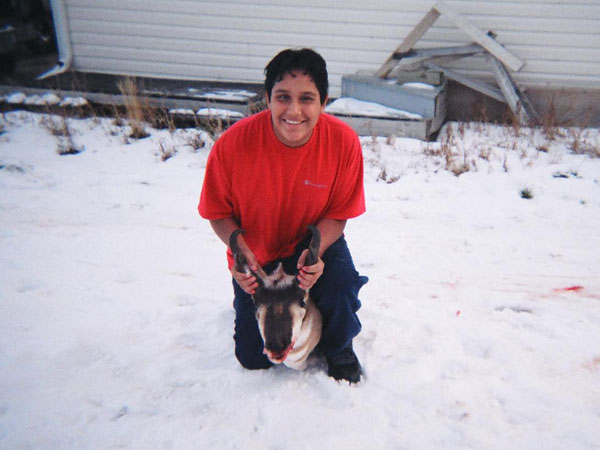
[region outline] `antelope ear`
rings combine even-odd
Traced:
[[[307,304],[308,295],[308,291],[306,291],[306,292],[302,299],[301,300],[301,307],[306,308]]]

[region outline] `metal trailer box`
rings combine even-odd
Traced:
[[[385,80],[373,75],[358,74],[342,76],[342,97],[349,97],[364,101],[376,103],[393,108],[421,115],[422,119],[408,119],[384,117],[372,117],[352,115],[347,116],[335,114],[341,119],[350,124],[360,135],[392,135],[417,138],[426,140],[441,128],[446,116],[446,83],[426,89],[400,85],[391,80]]]

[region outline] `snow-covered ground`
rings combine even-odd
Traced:
[[[347,236],[358,269],[371,280],[361,291],[363,330],[354,343],[367,375],[359,388],[333,382],[319,363],[303,373],[280,367],[264,371],[243,370],[233,356],[231,286],[222,244],[195,211],[212,138],[196,130],[151,130],[148,139],[128,140],[128,130],[107,119],[67,120],[78,155],[58,155],[71,145],[59,135],[63,119],[53,116],[11,111],[0,120],[0,304],[0,449],[598,449],[600,441],[600,159],[576,153],[599,153],[599,130],[561,130],[551,141],[547,133],[474,124],[454,125],[440,133],[444,142],[426,143],[410,139],[363,138],[368,213],[348,223]]]

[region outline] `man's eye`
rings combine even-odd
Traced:
[[[284,102],[289,100],[289,96],[287,95],[281,95],[277,97],[278,100]]]

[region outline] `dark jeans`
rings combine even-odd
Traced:
[[[324,273],[310,290],[311,296],[321,312],[323,320],[322,335],[318,347],[326,356],[332,356],[343,350],[361,330],[361,324],[356,314],[361,305],[358,295],[359,290],[369,279],[364,276],[360,276],[356,270],[344,237],[340,237],[323,255]],[[250,295],[244,292],[234,279],[234,305],[236,313],[234,338],[235,344],[235,355],[243,367],[250,369],[261,369],[270,367],[272,364],[263,353],[263,343],[255,316],[255,309]],[[287,273],[296,273],[296,263],[300,254],[307,245],[306,241],[299,246],[295,255],[281,261]],[[275,261],[265,266],[265,272],[270,273],[280,261]]]

